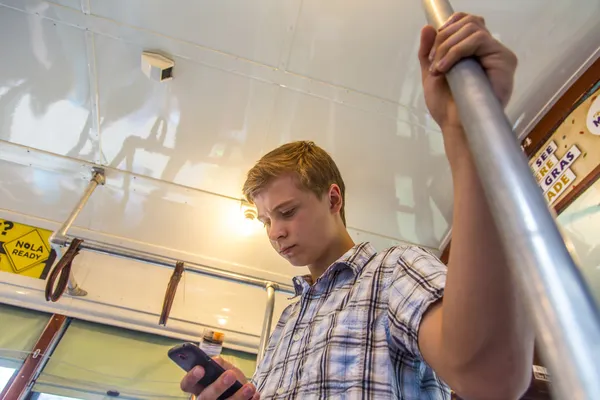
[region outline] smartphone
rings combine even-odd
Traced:
[[[199,365],[203,367],[205,371],[204,377],[197,382],[204,387],[206,387],[214,382],[225,370],[194,343],[185,343],[171,348],[168,352],[168,356],[178,365],[187,372]],[[238,380],[217,399],[223,400],[232,396],[243,386]]]

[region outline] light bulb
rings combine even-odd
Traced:
[[[252,234],[256,231],[256,223],[253,219],[243,218],[240,222],[240,227],[239,229],[241,234],[245,236],[248,236]]]

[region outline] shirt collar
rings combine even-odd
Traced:
[[[320,278],[319,277],[315,283],[329,278],[334,272],[343,269],[349,269],[352,273],[355,276],[361,273],[366,264],[376,255],[376,251],[370,243],[364,242],[354,246],[327,268],[327,269]],[[310,275],[302,275],[293,278],[293,282],[296,296],[302,295],[305,291],[309,289],[313,283]]]

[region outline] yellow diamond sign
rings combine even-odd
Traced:
[[[50,251],[37,229],[35,229],[3,245],[6,255],[10,262],[13,269],[18,273],[28,269],[48,259]]]

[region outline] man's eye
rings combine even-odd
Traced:
[[[285,211],[281,213],[283,217],[289,217],[293,216],[296,210],[295,208],[293,209],[292,209]]]

